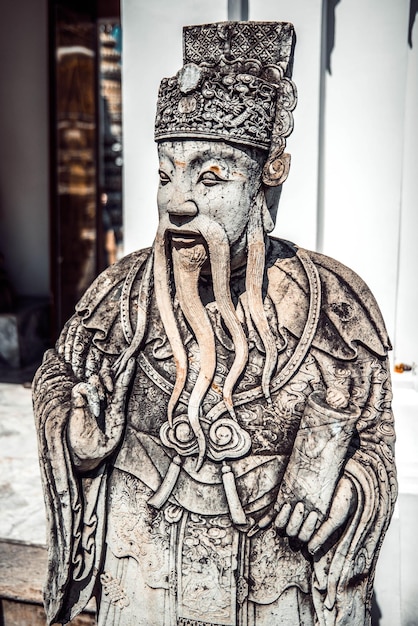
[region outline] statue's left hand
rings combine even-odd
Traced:
[[[85,381],[77,383],[72,390],[71,407],[67,432],[67,439],[74,464],[79,470],[86,471],[93,469],[105,458],[114,451],[120,441],[125,423],[125,409],[127,393],[135,367],[135,359],[131,358],[128,362],[125,369],[113,380],[111,376],[110,369],[105,363],[100,372],[91,376]]]
[[[293,506],[288,502],[284,504],[279,508],[275,523],[277,527],[285,530],[286,534],[290,537],[297,537],[300,541],[308,543],[308,551],[313,554],[318,551],[327,541],[331,537],[333,533],[344,525],[353,511],[356,501],[356,494],[352,483],[350,479],[343,476],[337,484],[331,503],[327,518],[320,524],[317,511],[308,512],[303,502],[298,502]]]

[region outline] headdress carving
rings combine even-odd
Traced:
[[[163,79],[160,86],[155,127],[155,141],[180,138],[219,140],[260,148],[269,151],[274,160],[281,156],[285,147],[285,139],[293,130],[293,110],[297,102],[296,89],[291,77],[295,36],[293,27],[290,23],[267,22],[224,22],[212,24],[185,27],[183,31],[184,44],[183,55],[184,66],[175,77]],[[286,160],[281,159],[281,168]]]

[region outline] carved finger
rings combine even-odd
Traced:
[[[329,405],[333,408],[345,408],[348,403],[348,397],[342,390],[334,388],[328,388],[326,395],[326,400]]]
[[[90,384],[86,382],[81,382],[73,387],[72,392],[73,402],[75,407],[85,406],[87,404],[92,414],[97,418],[100,414],[101,404],[100,399],[99,392],[96,386]],[[86,401],[82,405],[79,397],[77,397],[81,395]]]
[[[102,366],[100,370],[100,377],[103,384],[106,390],[110,393],[112,393],[114,389],[114,385],[113,381],[111,365],[109,359],[105,358],[103,362]]]
[[[293,537],[297,536],[300,530],[304,520],[305,510],[304,504],[302,502],[298,502],[295,506],[288,523],[286,527],[286,533],[289,537]]]
[[[85,366],[85,377],[88,379],[93,375],[98,373],[100,362],[100,356],[96,348],[92,347],[89,351],[86,361]]]
[[[119,442],[123,431],[125,420],[125,406],[127,393],[135,367],[135,358],[128,359],[126,369],[118,377],[115,383],[114,394],[106,422],[106,431],[107,441],[106,445],[103,449],[104,453],[108,454],[113,451]]]
[[[290,504],[291,503],[285,503],[281,508],[276,518],[275,523],[276,527],[281,528],[285,528],[289,520],[292,508]]]
[[[105,389],[100,378],[98,374],[93,374],[89,379],[88,381],[89,387],[96,390],[100,401],[102,401],[106,399]]]
[[[328,518],[321,525],[308,544],[308,549],[311,554],[315,554],[322,545],[330,538],[332,534],[344,524],[348,518],[354,505],[355,499],[355,495],[353,486],[349,478],[343,477],[339,482],[333,499]]]
[[[71,392],[72,396],[72,403],[74,408],[81,408],[87,406],[87,399],[88,391],[86,383],[78,383],[73,387]]]
[[[114,387],[114,394],[112,404],[112,412],[118,412],[124,409],[125,402],[126,398],[126,394],[128,390],[133,374],[135,370],[135,358],[130,358],[124,371],[120,374],[116,380]]]
[[[317,525],[318,519],[318,513],[314,511],[311,511],[304,522],[299,532],[298,536],[301,541],[306,542],[310,540],[314,532]]]
[[[89,340],[86,336],[83,326],[80,324],[75,334],[72,352],[72,364],[73,370],[76,376],[81,379],[84,377],[85,357],[85,348],[87,347]]]
[[[79,324],[79,320],[76,316],[69,322],[67,333],[65,339],[64,346],[64,359],[67,363],[71,363],[72,353],[74,340]]]
[[[65,324],[58,339],[56,346],[56,350],[59,355],[65,358],[65,348],[67,344],[68,340],[68,332],[70,327],[73,320],[71,317]]]

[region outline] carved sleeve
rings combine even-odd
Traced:
[[[81,319],[75,315],[66,325],[57,344],[57,350],[49,350],[45,355],[43,362],[34,379],[33,388],[34,411],[37,427],[42,476],[47,517],[47,533],[55,539],[49,542],[48,572],[44,595],[49,623],[67,620],[82,609],[89,599],[94,584],[93,567],[99,558],[98,545],[94,540],[99,531],[97,509],[104,506],[104,486],[105,476],[103,468],[99,468],[93,475],[83,478],[76,475],[66,440],[66,431],[71,405],[71,394],[73,386],[84,376],[92,357],[88,355],[91,348],[88,338],[89,332],[82,328]],[[77,581],[71,586],[76,588],[79,601],[73,608],[66,606],[65,599],[71,580]]]
[[[344,473],[353,483],[357,496],[357,506],[350,521],[335,546],[317,558],[314,565],[314,597],[326,597],[321,610],[341,615],[355,611],[356,598],[363,596],[370,604],[373,585],[374,570],[381,544],[390,521],[397,494],[397,486],[393,452],[395,439],[391,404],[392,394],[387,360],[375,357],[363,350],[361,356],[354,365],[355,373],[352,379],[351,397],[361,408],[361,414],[357,422],[357,435],[350,450]]]

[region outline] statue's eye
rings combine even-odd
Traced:
[[[198,182],[202,182],[205,186],[209,187],[214,186],[221,182],[224,182],[224,179],[219,176],[212,171],[210,170],[211,171],[206,171],[201,174]]]
[[[159,176],[161,185],[163,185],[163,186],[170,182],[170,178],[164,171],[160,170],[159,171]]]

